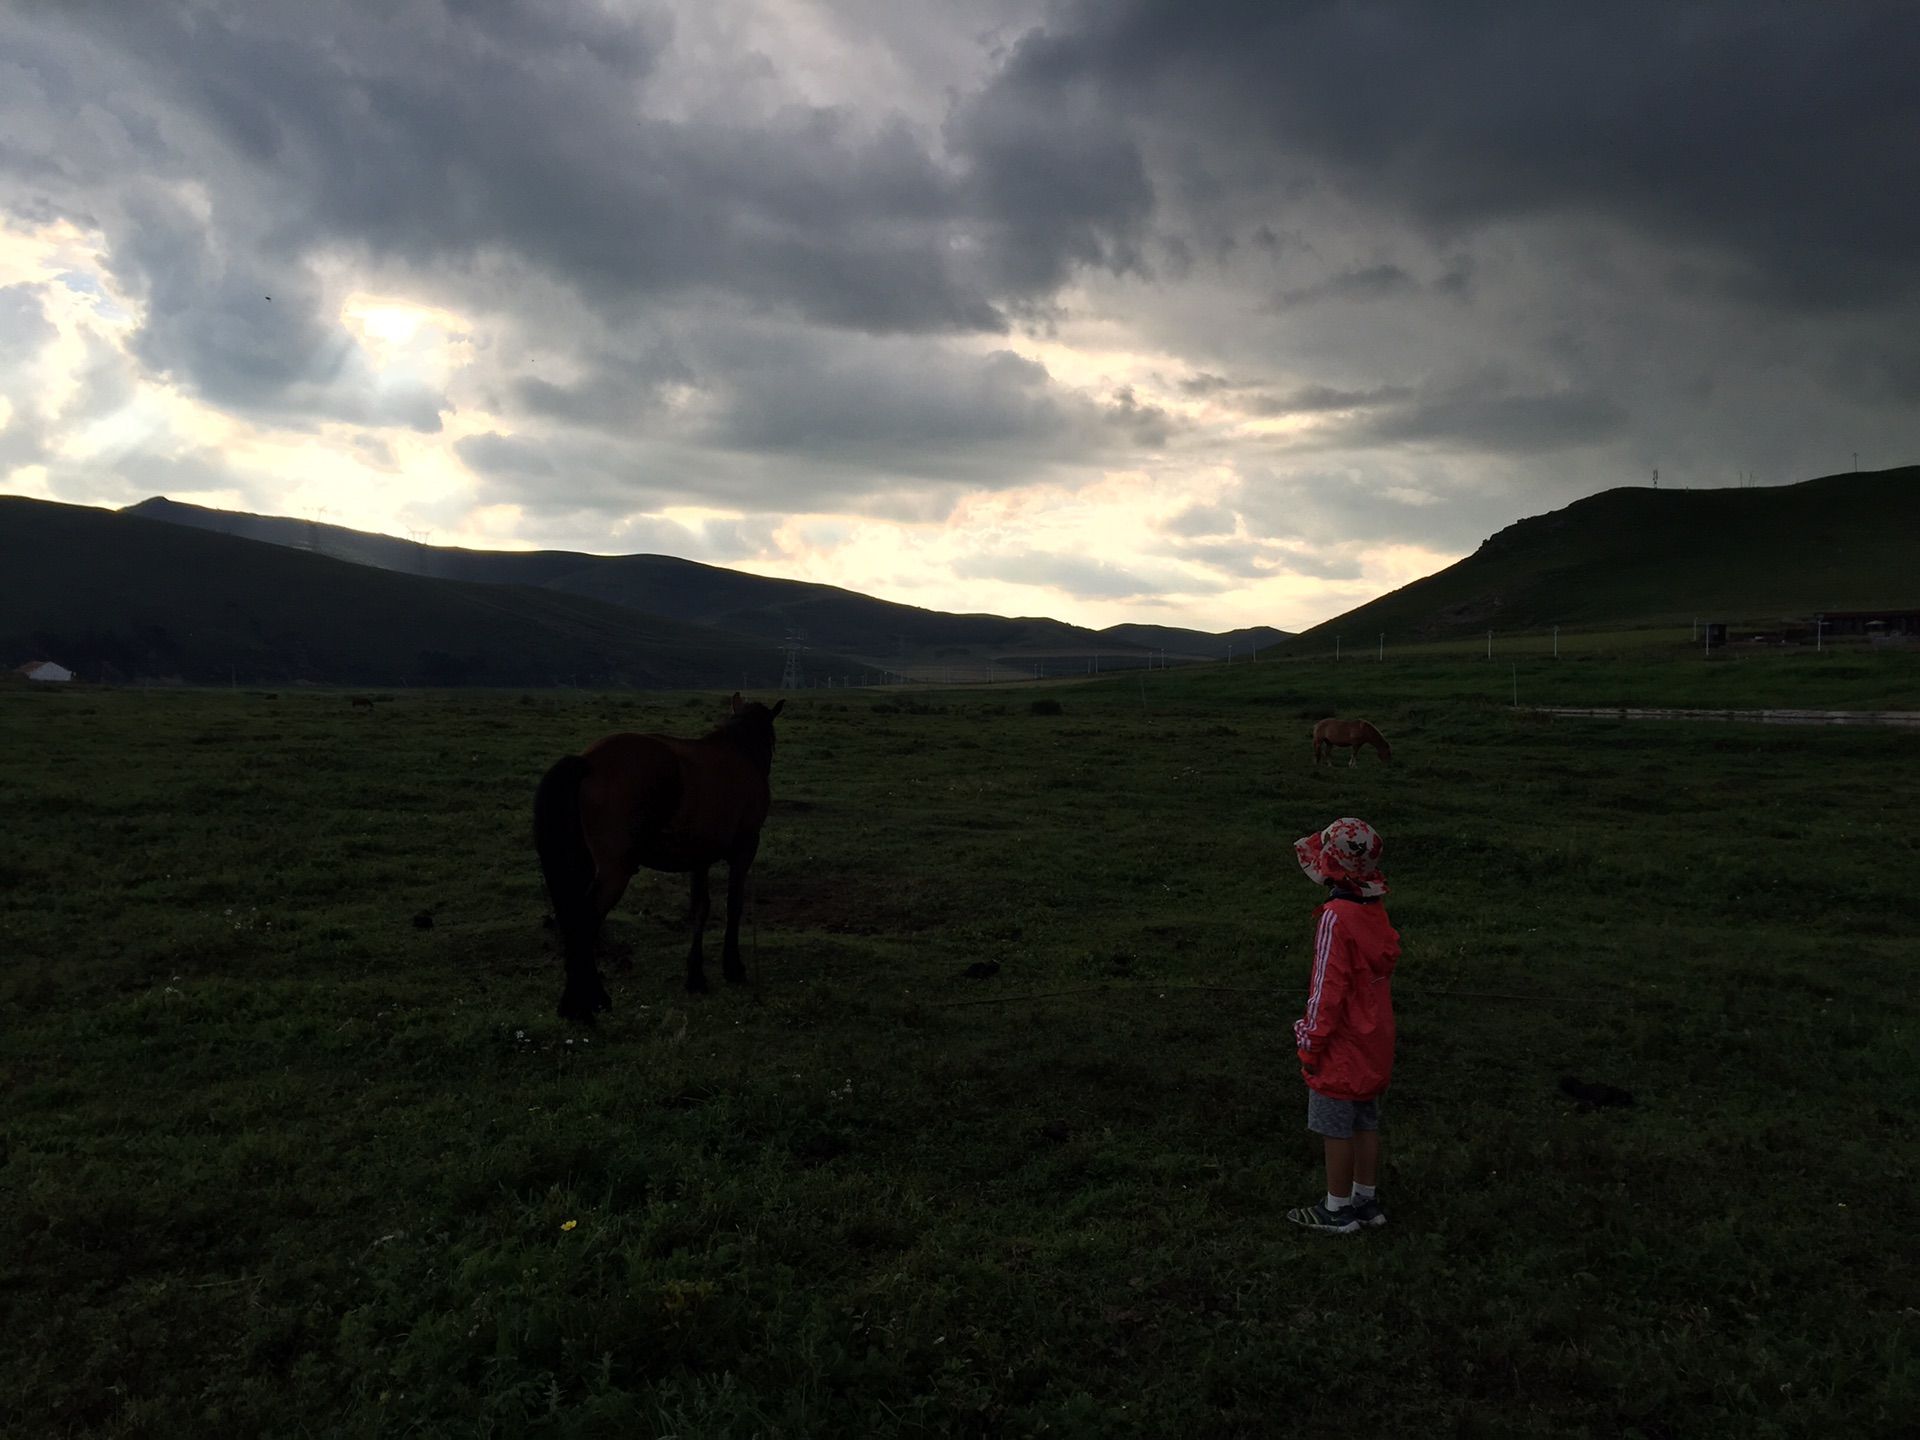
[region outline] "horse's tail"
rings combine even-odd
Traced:
[[[578,790],[590,767],[584,756],[568,755],[554,763],[539,782],[534,801],[534,840],[564,951],[570,961],[590,951],[595,926],[590,895],[596,869],[582,831]]]

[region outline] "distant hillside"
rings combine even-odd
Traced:
[[[534,588],[427,579],[115,512],[0,496],[0,659],[53,658],[90,680],[176,677],[189,682],[538,685],[567,684],[645,688],[773,688],[781,677],[783,656],[763,641],[633,612],[592,598]]]
[[[1251,654],[1255,648],[1268,646],[1289,638],[1290,633],[1266,626],[1247,627],[1227,632],[1211,634],[1174,627],[1139,624],[1122,624],[1105,628],[1100,634],[1116,641],[1167,653],[1171,657],[1189,657],[1209,659],[1225,659],[1230,655],[1243,657]]]
[[[1536,629],[1552,625],[1625,627],[1689,622],[1693,617],[1753,621],[1809,616],[1813,611],[1920,605],[1920,465],[1882,471],[1834,475],[1783,487],[1694,491],[1627,488],[1611,490],[1506,527],[1458,563],[1302,633],[1307,643],[1339,633],[1354,637],[1439,638],[1496,629]]]
[[[125,514],[250,538],[392,571],[478,583],[532,586],[589,597],[668,619],[718,627],[778,645],[801,631],[809,648],[852,657],[870,665],[935,678],[952,668],[1101,655],[1110,662],[1145,664],[1154,651],[1185,659],[1223,656],[1227,637],[1173,627],[1116,627],[1104,633],[1046,618],[947,613],[885,601],[835,586],[765,577],[661,555],[598,556],[565,551],[497,552],[435,547],[316,522],[227,512],[155,498],[129,508]]]

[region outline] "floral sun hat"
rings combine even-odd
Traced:
[[[1389,888],[1378,866],[1384,843],[1380,836],[1368,823],[1353,817],[1344,817],[1333,822],[1318,834],[1305,837],[1295,842],[1295,853],[1302,870],[1317,883],[1335,882],[1367,899],[1385,895]]]

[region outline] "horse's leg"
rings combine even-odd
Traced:
[[[756,854],[760,836],[757,831],[738,844],[729,858],[726,930],[723,946],[723,973],[730,983],[739,983],[745,980],[745,971],[740,957],[739,928],[744,901],[747,876]]]
[[[587,924],[568,955],[566,993],[563,997],[562,1010],[571,1018],[590,1018],[596,1012],[612,1010],[612,1003],[594,952],[594,945],[608,915],[617,903],[628,884],[630,873],[620,868],[610,868],[601,861],[589,891]]]
[[[1361,746],[1357,743],[1350,747],[1350,754],[1349,769],[1357,764],[1357,759]]]
[[[595,912],[601,926],[622,897],[632,878],[633,870],[623,865],[618,868],[603,870],[597,873],[592,893]],[[632,970],[630,948],[620,959],[622,971]]]
[[[704,992],[709,988],[703,970],[702,934],[710,912],[709,885],[709,867],[699,865],[691,873],[690,918],[692,933],[687,965],[686,988],[689,992]]]
[[[624,828],[599,796],[583,808],[583,836],[593,870],[586,897],[567,938],[567,978],[560,1009],[566,1018],[590,1021],[594,1013],[613,1009],[595,953],[595,944],[605,920],[623,894],[633,873]]]

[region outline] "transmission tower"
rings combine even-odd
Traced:
[[[783,650],[785,659],[780,689],[785,690],[796,690],[802,687],[801,653],[805,650],[803,630],[790,630]]]

